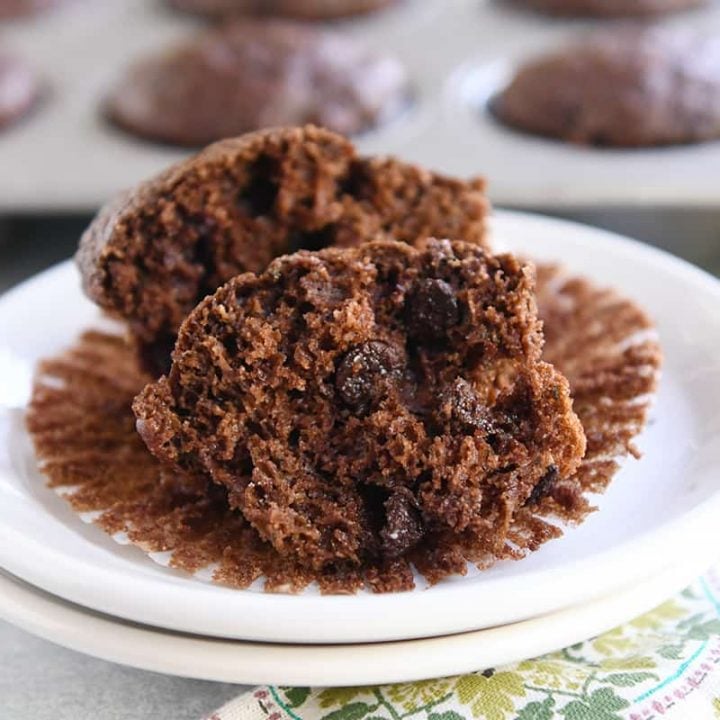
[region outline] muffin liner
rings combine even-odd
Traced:
[[[315,581],[323,593],[351,593],[366,588],[375,592],[406,590],[448,574],[448,562],[453,572],[487,568],[502,559],[519,559],[563,532],[563,528],[580,522],[592,511],[591,496],[606,489],[626,455],[640,457],[632,439],[643,429],[659,374],[661,354],[650,320],[641,309],[612,290],[599,288],[586,280],[569,276],[557,265],[539,265],[537,269],[537,301],[546,336],[544,358],[558,367],[570,381],[575,407],[588,439],[586,455],[574,477],[556,482],[539,503],[516,511],[504,548],[497,553],[468,557],[449,557],[444,553],[411,556],[336,575],[317,575],[278,555],[238,512],[229,509],[224,490],[204,480],[181,477],[161,467],[137,435],[130,402],[151,378],[138,369],[134,351],[123,336],[95,330],[86,332],[68,351],[40,364],[27,417],[41,472],[84,520],[96,524],[119,542],[135,544],[157,562],[227,586],[278,592],[299,592]]]

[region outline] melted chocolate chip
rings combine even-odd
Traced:
[[[436,419],[443,426],[458,432],[471,433],[477,430],[488,432],[495,431],[493,425],[489,418],[489,411],[479,400],[475,391],[471,384],[462,378],[457,378],[452,385],[444,390],[440,397],[439,410]]]
[[[335,383],[338,393],[346,405],[357,410],[365,409],[382,397],[388,384],[402,364],[400,353],[396,349],[381,341],[369,341],[351,348],[344,356],[337,369]]]
[[[400,557],[419,542],[424,534],[423,524],[418,511],[411,497],[401,492],[396,492],[387,499],[384,505],[386,518],[384,526],[380,532],[381,550],[384,557],[389,558]]]
[[[411,334],[418,338],[431,339],[442,339],[448,330],[459,322],[460,316],[458,302],[453,288],[445,281],[438,279],[424,279],[415,282],[406,301],[406,311],[407,321]]]
[[[558,478],[558,468],[554,465],[550,465],[545,474],[535,486],[524,505],[531,505],[536,504],[546,495],[547,495]]]

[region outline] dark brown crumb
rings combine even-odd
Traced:
[[[44,363],[39,370],[27,422],[45,475],[51,487],[74,487],[66,497],[77,511],[104,511],[95,522],[109,533],[126,532],[134,543],[146,550],[173,550],[171,565],[191,573],[217,562],[214,581],[242,589],[264,576],[267,591],[300,592],[316,575],[282,560],[228,504],[219,486],[173,473],[165,476],[136,433],[130,403],[150,378],[138,370],[132,348],[121,338],[90,331],[67,352]],[[540,501],[517,512],[508,531],[509,544],[497,552],[467,558],[484,569],[500,559],[519,558],[562,532],[544,519],[551,517],[575,524],[593,509],[586,495],[603,491],[618,470],[618,462],[626,453],[637,454],[632,440],[646,422],[650,394],[655,390],[661,355],[655,339],[630,339],[652,327],[645,313],[613,291],[598,288],[584,280],[566,277],[556,266],[538,266],[537,293],[546,339],[544,356],[568,376],[574,396],[574,407],[592,443],[574,476],[549,486]],[[356,575],[333,576],[322,584],[325,591],[352,592],[363,582],[375,592],[406,590],[414,586],[410,564],[404,557],[368,566],[359,583]],[[431,581],[465,571],[467,559],[455,549],[413,555],[414,566]]]
[[[431,239],[417,247],[383,240],[357,248],[302,252],[276,260],[260,275],[246,274],[232,280],[196,308],[181,326],[170,372],[141,393],[134,403],[139,432],[153,454],[175,471],[206,477],[227,488],[229,501],[279,553],[317,570],[351,568],[441,546],[457,546],[465,552],[484,552],[502,547],[514,512],[526,502],[551,466],[562,479],[572,476],[585,450],[585,437],[571,406],[566,379],[540,359],[542,338],[533,297],[533,271],[510,256],[490,256],[475,245]]]
[[[483,245],[488,204],[481,179],[460,182],[390,158],[360,158],[349,140],[330,132],[310,126],[263,131],[218,143],[106,205],[83,236],[77,258],[87,295],[111,314],[128,321],[149,366],[157,374],[167,367],[177,329],[199,300],[239,273],[262,271],[274,257],[301,249],[317,250],[327,246],[354,246],[373,239],[394,239],[405,242],[428,236],[457,237]]]

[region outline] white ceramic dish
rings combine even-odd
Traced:
[[[357,138],[363,152],[393,153],[444,171],[463,175],[481,173],[491,179],[491,194],[496,203],[558,207],[647,204],[677,206],[716,205],[720,197],[717,169],[720,165],[720,141],[696,146],[627,151],[588,149],[522,135],[505,129],[491,118],[483,104],[512,68],[528,56],[564,41],[598,23],[551,19],[521,11],[500,0],[405,0],[389,11],[335,24],[339,31],[361,36],[373,47],[397,54],[407,66],[416,89],[417,108],[379,131]],[[111,85],[129,62],[193,32],[200,22],[165,9],[162,0],[75,1],[54,12],[24,22],[4,23],[0,29],[3,46],[29,58],[48,83],[48,98],[33,116],[0,135],[0,210],[93,210],[118,190],[141,181],[188,153],[136,140],[110,127],[102,118],[97,107]],[[661,22],[699,27],[708,32],[720,30],[720,4],[712,3],[703,10],[671,16]]]
[[[96,657],[147,670],[201,679],[252,685],[332,686],[365,685],[411,681],[464,673],[530,658],[568,646],[604,632],[649,610],[687,585],[711,563],[712,559],[706,547],[703,552],[640,583],[592,602],[514,624],[446,637],[388,643],[356,645],[280,645],[206,638],[162,631],[145,626],[123,622],[64,601],[0,572],[0,617],[53,642]]]
[[[626,464],[600,502],[602,511],[521,562],[503,563],[484,573],[475,573],[410,593],[385,595],[321,596],[310,591],[298,596],[265,595],[255,590],[235,591],[189,577],[153,563],[138,549],[120,546],[98,529],[82,523],[61,499],[44,487],[23,422],[23,411],[36,361],[63,348],[98,318],[95,308],[81,296],[75,269],[68,263],[40,275],[0,299],[0,567],[53,594],[115,616],[183,632],[270,642],[327,643],[371,642],[443,635],[505,624],[582,603],[649,576],[715,540],[720,498],[717,470],[720,465],[720,363],[716,354],[720,343],[720,281],[661,252],[608,233],[565,222],[515,213],[499,213],[493,220],[494,234],[505,246],[544,259],[563,260],[571,270],[617,288],[642,304],[656,319],[666,356],[664,375],[650,426],[640,440],[646,457]]]

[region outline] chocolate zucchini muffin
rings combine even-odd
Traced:
[[[301,249],[319,249],[330,245],[353,246],[369,240],[391,238],[406,242],[432,235],[461,238],[476,244],[483,244],[487,206],[483,180],[462,181],[446,178],[390,158],[361,158],[347,139],[311,125],[304,128],[273,129],[218,143],[113,201],[101,211],[82,238],[77,257],[87,295],[114,316],[127,320],[143,351],[147,365],[157,371],[166,367],[179,325],[201,299],[234,276],[245,271],[261,272],[274,257]]]
[[[134,63],[112,91],[106,103],[106,113],[112,122],[134,135],[176,145],[198,147],[224,138],[267,127],[313,123],[350,136],[376,128],[406,110],[411,102],[410,85],[403,66],[395,58],[373,54],[352,38],[289,21],[247,19],[211,29],[166,52]]]
[[[11,55],[0,53],[0,130],[15,123],[32,110],[39,98],[40,93],[38,80],[33,71],[21,60]]]
[[[304,251],[275,260],[263,273],[237,276],[198,305],[181,326],[169,375],[147,386],[134,402],[138,431],[151,452],[169,469],[192,477],[206,477],[227,489],[229,502],[277,552],[315,571],[335,571],[412,555],[421,568],[435,554],[457,551],[459,560],[498,552],[505,544],[514,513],[539,501],[554,483],[573,475],[585,451],[585,435],[572,407],[567,379],[541,359],[542,335],[535,302],[533,271],[510,255],[493,256],[468,243],[429,239],[414,246],[390,241],[373,242],[357,248]]]
[[[311,571],[282,555],[261,538],[240,512],[229,507],[225,488],[202,477],[191,477],[162,467],[137,435],[131,403],[151,379],[139,370],[132,346],[115,333],[89,331],[58,355],[39,364],[26,419],[47,484],[63,491],[62,495],[76,512],[92,512],[95,524],[111,535],[120,533],[143,552],[163,552],[172,567],[193,574],[203,568],[217,584],[244,589],[259,580],[266,592],[299,592],[314,581],[324,593],[351,593],[365,587],[375,592],[407,591],[415,585],[413,567],[431,583],[467,570],[461,552],[451,545],[420,557],[418,552],[390,561],[378,561],[353,572]],[[548,478],[535,493],[536,502],[527,503],[511,519],[506,544],[494,552],[467,558],[484,570],[500,560],[520,559],[579,523],[596,508],[592,501],[610,485],[624,456],[640,457],[634,440],[644,427],[658,380],[661,352],[648,314],[620,294],[579,277],[569,276],[556,266],[537,266],[536,296],[545,339],[543,357],[568,377],[575,411],[589,440],[581,463],[571,478]]]
[[[60,3],[62,0],[0,0],[0,20],[31,15],[50,8]]]
[[[576,143],[601,146],[651,146],[698,142],[720,137],[720,36],[706,37],[684,30],[655,28],[643,30],[624,28],[594,33],[582,42],[531,61],[520,68],[510,83],[493,101],[492,110],[503,123],[524,131]]]
[[[380,9],[393,3],[398,0],[168,0],[169,4],[178,10],[213,16],[223,16],[244,14],[273,15],[317,20],[337,18],[367,13]]]
[[[555,15],[572,16],[621,17],[655,15],[674,12],[700,6],[706,4],[708,0],[514,0],[539,11]]]

